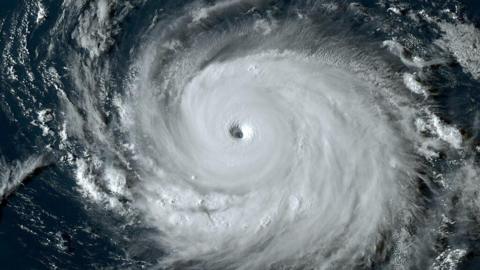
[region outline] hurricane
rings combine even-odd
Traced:
[[[1,269],[325,269],[477,269],[480,265],[479,129],[480,117],[480,23],[477,4],[471,1],[445,0],[432,2],[384,0],[346,1],[195,0],[191,1],[107,0],[27,0],[4,3],[0,16],[0,122],[2,129],[0,136],[0,257]]]

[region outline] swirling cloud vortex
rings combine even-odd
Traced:
[[[390,230],[408,203],[404,190],[409,185],[415,170],[397,127],[393,126],[384,112],[385,108],[378,104],[382,87],[331,57],[326,59],[322,53],[304,54],[287,50],[265,50],[261,52],[237,55],[195,66],[190,58],[175,61],[168,69],[169,80],[158,83],[155,61],[149,61],[154,50],[149,48],[144,56],[139,58],[137,66],[141,68],[140,78],[134,81],[130,111],[136,120],[131,129],[134,137],[148,145],[140,161],[143,181],[137,187],[137,207],[143,211],[148,222],[160,231],[158,242],[171,251],[163,263],[194,261],[204,261],[208,267],[228,266],[241,269],[264,269],[277,263],[326,267],[350,267],[354,264],[368,264],[382,256]]]

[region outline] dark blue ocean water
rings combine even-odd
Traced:
[[[0,154],[7,163],[25,159],[32,155],[48,153],[48,159],[52,160],[51,164],[36,171],[3,202],[0,209],[0,269],[118,269],[130,264],[131,258],[126,258],[121,246],[110,239],[110,233],[103,229],[99,220],[92,220],[88,212],[96,211],[83,202],[75,186],[75,182],[67,168],[58,161],[59,155],[46,149],[47,145],[58,145],[58,142],[42,136],[42,132],[31,124],[33,112],[28,115],[15,97],[23,97],[25,107],[35,108],[44,107],[52,108],[58,115],[58,99],[53,88],[42,83],[40,72],[35,68],[31,69],[36,79],[30,84],[23,83],[26,74],[22,64],[15,65],[20,80],[14,81],[6,79],[3,72],[0,82]],[[30,52],[26,63],[33,67],[37,67],[45,56],[49,38],[49,30],[54,24],[61,12],[61,1],[42,1],[49,14],[42,25],[33,29],[26,36],[27,48]],[[5,53],[9,35],[13,31],[24,31],[25,27],[20,24],[27,11],[26,6],[31,1],[19,1],[1,0],[0,5],[0,18],[5,19],[5,23],[1,29],[0,50]],[[61,67],[62,59],[57,56],[52,62]],[[36,13],[31,14],[29,24],[31,30]],[[20,43],[13,42],[11,51],[15,52]]]

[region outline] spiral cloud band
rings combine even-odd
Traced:
[[[412,188],[416,163],[409,161],[412,153],[402,145],[405,141],[398,129],[405,128],[400,123],[392,124],[386,112],[386,96],[390,93],[379,74],[372,78],[365,77],[367,66],[358,62],[368,59],[381,65],[381,58],[355,54],[355,47],[345,47],[329,53],[327,39],[316,52],[308,53],[283,47],[292,32],[301,29],[301,25],[276,35],[277,43],[270,45],[259,44],[249,36],[245,42],[234,41],[233,35],[250,35],[258,37],[264,34],[239,30],[219,35],[213,44],[208,38],[193,40],[192,49],[182,52],[182,56],[161,67],[158,63],[171,51],[160,46],[168,41],[154,39],[141,51],[132,73],[139,74],[129,86],[131,94],[122,104],[126,111],[124,121],[137,147],[148,146],[137,159],[141,182],[134,187],[135,206],[142,211],[150,224],[160,232],[157,241],[171,252],[162,263],[205,261],[208,268],[222,265],[242,269],[264,269],[276,263],[316,265],[322,268],[349,268],[356,264],[372,264],[383,251],[382,243],[392,236],[389,231],[406,211],[413,211],[414,201],[410,200],[404,190]],[[224,52],[223,47],[232,46],[252,46],[252,52],[239,48]],[[195,29],[191,22],[185,27]]]
[[[460,66],[450,65],[446,50],[437,49],[444,43],[452,50],[456,49],[452,30],[447,37],[418,51],[408,50],[393,35],[400,24],[389,18],[399,10],[384,8],[385,3],[369,7],[350,1],[186,1],[82,1],[64,0],[57,21],[48,25],[52,42],[38,53],[47,59],[39,64],[44,83],[58,100],[58,109],[42,109],[32,124],[39,128],[59,160],[61,171],[72,178],[82,206],[122,254],[112,260],[125,269],[436,269],[458,262],[470,248],[455,240],[474,236],[452,229],[455,219],[462,228],[474,226],[463,217],[478,215],[480,208],[475,180],[478,175],[474,148],[453,122],[449,125],[441,116],[435,95],[442,91],[453,68],[464,69],[474,77],[476,69],[461,59]],[[436,17],[419,11],[404,20],[433,25]],[[37,25],[49,19],[43,10]],[[456,28],[442,21],[441,29]],[[426,61],[418,55],[420,51],[429,56]]]
[[[312,254],[314,262],[337,263],[359,257],[358,250],[373,252],[377,242],[382,240],[378,230],[391,224],[402,205],[401,185],[408,185],[409,179],[405,176],[415,171],[405,160],[406,153],[393,129],[371,104],[370,91],[374,91],[371,86],[345,71],[322,63],[320,59],[295,54],[271,52],[210,64],[193,77],[180,92],[178,100],[166,105],[172,109],[167,112],[159,105],[149,104],[147,112],[141,111],[140,125],[154,142],[154,153],[169,153],[155,164],[162,170],[149,176],[141,205],[155,225],[166,233],[162,240],[175,248],[182,259],[200,259],[206,256],[218,260],[235,261],[261,246],[263,250],[249,257],[248,261],[241,264],[241,269],[264,268],[270,263]]]

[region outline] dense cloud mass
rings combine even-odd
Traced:
[[[40,198],[55,198],[75,211],[45,203],[30,225],[19,224],[29,241],[47,243],[28,257],[48,269],[92,267],[96,269],[473,269],[479,258],[479,221],[480,207],[478,175],[478,90],[480,30],[464,11],[469,7],[455,0],[429,4],[412,1],[278,1],[256,0],[214,1],[89,1],[65,0],[59,4],[54,1],[23,1],[8,15],[0,15],[2,76],[0,108],[8,128],[28,126],[24,131],[5,135],[5,143],[18,143],[15,152],[1,146],[0,196],[4,198],[19,190],[5,206],[6,217],[19,215],[18,221],[3,219],[4,223],[22,222],[28,215],[25,209],[36,209],[37,190],[47,190]]]

